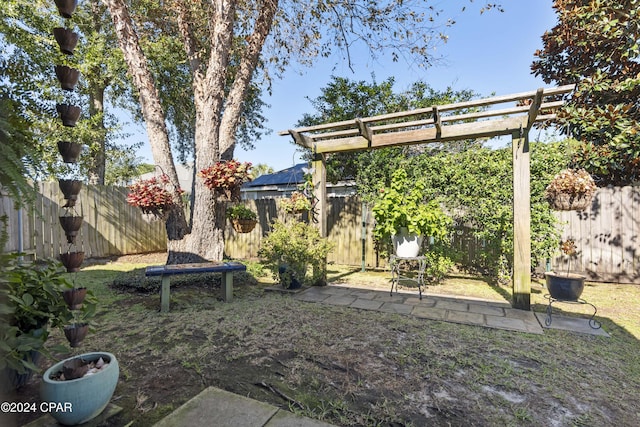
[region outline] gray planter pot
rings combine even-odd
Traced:
[[[49,368],[43,375],[40,391],[41,402],[48,402],[59,404],[59,408],[71,408],[71,411],[55,411],[49,412],[59,423],[65,425],[76,425],[84,423],[98,416],[107,406],[115,390],[119,375],[119,365],[114,355],[106,352],[97,352],[84,354],[61,361]],[[110,365],[95,374],[72,380],[64,381],[57,381],[50,378],[63,370],[64,363],[73,359],[80,358],[88,362],[96,361],[101,357]]]

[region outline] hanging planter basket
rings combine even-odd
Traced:
[[[236,202],[240,201],[241,197],[240,186],[225,188],[213,188],[214,195],[217,200],[221,202]]]
[[[72,31],[62,27],[55,27],[53,31],[54,36],[60,48],[61,52],[68,55],[73,55],[74,51],[79,39],[79,35]]]
[[[578,195],[566,193],[560,193],[552,197],[547,199],[552,209],[560,211],[582,211],[588,208],[592,202],[593,195]]]
[[[75,244],[76,238],[81,227],[83,223],[83,216],[60,216],[59,218],[61,226],[65,232],[66,237],[69,244]]]
[[[141,209],[141,213],[142,217],[145,222],[149,223],[166,220],[172,207],[172,206],[168,205],[157,209]]]
[[[74,68],[62,65],[55,65],[55,72],[62,89],[68,91],[73,91],[79,79],[80,71]]]
[[[81,190],[82,186],[82,182],[78,180],[59,179],[59,187],[65,198],[69,202],[64,207],[70,207],[74,206],[78,198],[78,195]]]
[[[57,104],[56,108],[59,114],[61,119],[64,126],[69,127],[75,127],[81,111],[80,107],[72,105],[66,104]]]
[[[80,267],[84,260],[84,251],[78,251],[76,252],[68,252],[60,254],[60,259],[62,263],[66,268],[68,272],[75,272],[80,271]]]
[[[77,6],[78,0],[54,0],[57,8],[61,16],[68,19],[71,18]]]
[[[78,143],[65,141],[58,141],[57,144],[59,152],[63,159],[64,163],[76,163],[82,150],[82,145]]]
[[[63,298],[70,310],[81,310],[83,302],[86,296],[87,290],[84,286],[80,288],[74,288],[63,291]]]
[[[232,221],[232,225],[235,231],[239,233],[248,233],[252,231],[255,227],[258,221],[254,220],[242,219],[233,219]]]
[[[83,340],[86,336],[88,332],[88,323],[79,323],[70,325],[64,327],[64,333],[66,337],[69,342],[71,347],[78,347]]]
[[[593,179],[590,174],[583,169],[564,169],[554,177],[546,188],[545,193],[545,197],[552,209],[565,211],[572,210],[580,211],[584,210],[591,205],[591,202],[597,188]]]

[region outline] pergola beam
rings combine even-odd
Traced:
[[[514,246],[513,273],[513,307],[525,310],[530,310],[531,277],[530,194],[530,158],[528,133],[533,123],[556,118],[555,109],[563,106],[565,102],[557,98],[572,91],[575,85],[568,85],[445,105],[434,106],[413,110],[305,127],[279,132],[280,135],[291,135],[296,143],[312,150],[314,155],[314,193],[318,199],[318,224],[323,237],[327,234],[326,173],[326,154],[415,144],[436,143],[510,135],[512,139],[513,175]],[[515,101],[518,105],[500,109],[496,105]],[[468,112],[471,108],[485,108],[483,111]]]

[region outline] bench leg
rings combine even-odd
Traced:
[[[232,302],[233,296],[233,272],[223,272],[222,275],[221,292],[223,301],[228,302]]]
[[[161,307],[160,312],[169,312],[170,302],[170,276],[166,275],[163,275],[162,278],[161,301]]]

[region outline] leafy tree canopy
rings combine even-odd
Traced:
[[[640,0],[587,1],[579,0],[556,0],[553,5],[558,17],[558,24],[542,36],[544,48],[535,53],[536,59],[532,65],[533,73],[542,77],[546,83],[568,84],[577,83],[577,87],[569,103],[558,115],[560,124],[565,125],[568,132],[578,140],[578,144],[573,147],[575,164],[589,171],[600,185],[625,185],[640,181]]]

